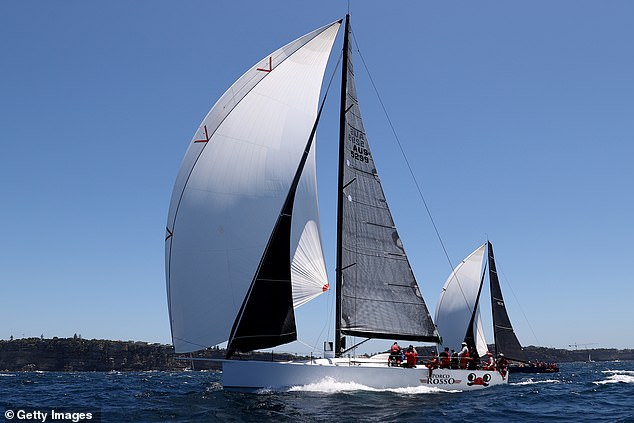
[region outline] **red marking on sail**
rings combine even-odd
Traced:
[[[202,139],[194,140],[194,143],[205,142],[205,143],[209,141],[210,137],[209,137],[206,125],[204,125],[205,137],[205,139]]]
[[[270,55],[269,60],[269,67],[268,69],[262,68],[257,68],[258,71],[269,72],[273,71],[272,70],[272,58]]]
[[[165,239],[166,241],[170,238],[172,237],[173,233],[173,232],[169,230],[170,229],[166,227],[166,229],[168,233],[168,234]]]
[[[322,292],[326,292],[329,288],[329,284],[328,283],[324,285],[323,284],[322,291]]]

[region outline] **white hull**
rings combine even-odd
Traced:
[[[508,378],[503,378],[498,371],[448,369],[434,369],[430,378],[428,368],[423,365],[413,368],[387,367],[387,360],[367,359],[343,359],[318,359],[311,361],[274,362],[229,360],[223,362],[222,384],[225,389],[252,391],[262,389],[280,390],[296,386],[304,386],[330,380],[340,383],[354,383],[377,389],[407,388],[424,386],[440,388],[446,390],[473,390],[508,383]]]

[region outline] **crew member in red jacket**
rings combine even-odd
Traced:
[[[395,341],[390,350],[390,353],[388,361],[388,365],[393,365],[400,366],[402,360],[401,359],[401,348],[396,341]]]
[[[405,353],[406,362],[405,367],[412,368],[416,366],[418,357],[415,348],[411,345],[410,345]]]
[[[462,348],[459,354],[460,360],[460,367],[461,369],[465,369],[467,368],[467,364],[470,359],[470,357],[469,352],[466,341],[462,343]]]
[[[489,351],[487,351],[487,355],[488,359],[487,363],[483,366],[483,370],[495,370],[495,360],[492,353]]]
[[[435,350],[434,352],[433,350],[431,359],[428,361],[427,366],[429,370],[429,379],[430,377],[431,379],[433,370],[439,367],[439,362],[438,357]]]
[[[440,368],[450,368],[450,362],[451,358],[450,356],[449,347],[445,347],[443,353],[442,351],[439,355],[440,363]]]

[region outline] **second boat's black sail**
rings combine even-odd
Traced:
[[[494,331],[494,337],[496,349],[496,353],[502,353],[508,358],[517,361],[528,362],[527,357],[512,327],[505,305],[500,286],[495,263],[492,244],[488,241],[488,260],[493,321]]]
[[[344,64],[342,82],[341,122],[338,227],[337,295],[338,299],[336,354],[341,352],[340,334],[371,338],[411,340],[433,342],[438,340],[435,328],[414,276],[385,198],[363,124],[357,97],[349,36],[351,32],[347,17],[344,45]]]

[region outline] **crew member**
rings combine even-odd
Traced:
[[[502,352],[498,354],[497,366],[498,370],[504,379],[505,375],[506,376],[508,364],[508,361]]]
[[[458,353],[454,350],[452,348],[451,353],[451,368],[454,369],[459,369],[459,360]]]
[[[439,355],[440,364],[440,368],[449,368],[451,364],[451,359],[449,351],[449,347],[445,347],[444,350]]]
[[[460,367],[461,369],[465,369],[467,368],[467,364],[470,358],[468,347],[466,342],[462,342],[462,348],[458,355],[459,355],[460,359]]]
[[[390,353],[388,361],[388,364],[399,366],[400,365],[402,360],[401,355],[401,348],[396,341],[394,343],[390,349]]]
[[[439,364],[438,357],[435,350],[434,352],[433,350],[431,359],[428,361],[427,366],[429,370],[429,378],[433,377],[432,376],[433,369],[438,368]]]
[[[487,351],[487,361],[483,367],[483,370],[495,370],[495,361],[493,355],[490,351]]]
[[[411,368],[417,367],[416,366],[417,360],[418,358],[416,350],[412,345],[410,345],[405,353],[405,356],[406,362],[404,367]]]

